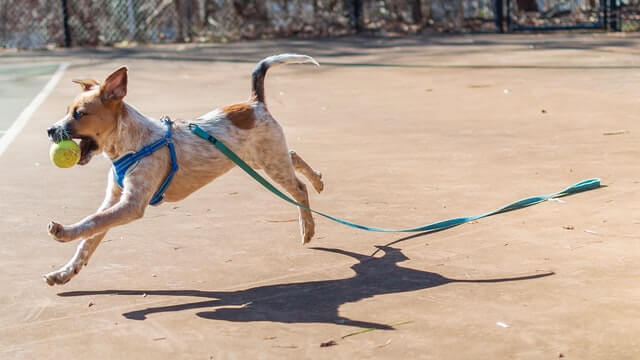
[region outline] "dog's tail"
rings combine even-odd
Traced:
[[[281,54],[268,57],[262,60],[257,64],[252,73],[252,87],[251,98],[253,101],[264,102],[264,79],[267,71],[271,66],[283,64],[296,63],[305,63],[309,62],[319,66],[319,65],[312,57],[304,55],[294,54]]]

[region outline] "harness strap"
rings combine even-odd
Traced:
[[[171,170],[159,188],[151,199],[149,204],[153,206],[160,204],[164,198],[164,193],[167,189],[179,168],[171,133],[172,122],[167,116],[163,116],[160,120],[167,126],[167,131],[164,137],[150,144],[145,146],[137,152],[128,154],[113,162],[113,169],[116,181],[120,187],[124,188],[124,179],[129,168],[144,158],[152,154],[156,151],[164,146],[169,147],[171,162]]]
[[[198,136],[212,143],[220,151],[257,181],[270,191],[282,199],[296,206],[313,212],[319,215],[334,221],[351,227],[368,231],[381,232],[428,232],[446,229],[468,222],[482,218],[530,206],[548,200],[598,188],[600,187],[600,179],[596,178],[584,180],[556,193],[526,198],[515,202],[493,211],[479,215],[449,219],[425,225],[404,229],[388,229],[357,224],[352,222],[334,217],[312,209],[296,201],[283,193],[274,186],[254,170],[221,142],[195,124],[191,123],[189,127],[192,132]]]

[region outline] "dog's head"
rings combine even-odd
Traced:
[[[47,133],[50,140],[56,142],[73,138],[80,140],[81,156],[79,164],[84,165],[88,163],[93,156],[103,150],[108,139],[115,131],[118,125],[118,120],[123,110],[123,99],[127,92],[127,68],[123,66],[112,73],[101,83],[93,79],[79,80],[72,80],[82,87],[82,92],[76,97],[68,108],[63,118],[47,129]]]

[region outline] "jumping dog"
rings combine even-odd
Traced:
[[[48,285],[65,284],[85,266],[108,230],[113,227],[126,224],[142,217],[149,202],[175,202],[181,200],[234,167],[234,163],[208,142],[192,133],[186,122],[164,123],[148,118],[124,100],[127,93],[128,69],[124,66],[114,71],[102,83],[92,79],[74,80],[83,90],[72,102],[63,118],[47,129],[49,140],[56,142],[67,139],[78,139],[81,152],[79,164],[86,165],[95,154],[102,153],[117,165],[109,172],[105,199],[95,213],[72,225],[62,225],[53,221],[48,224],[48,232],[56,241],[65,242],[82,239],[70,261],[58,270],[43,276]],[[298,202],[309,207],[308,193],[305,185],[296,175],[296,171],[305,176],[319,194],[323,189],[322,174],[309,166],[296,152],[288,148],[282,128],[269,112],[265,103],[264,79],[268,69],[273,65],[308,62],[319,65],[314,59],[305,55],[284,54],[265,58],[257,64],[252,74],[251,98],[246,102],[218,108],[192,121],[223,143],[255,169],[261,169]],[[310,211],[299,207],[299,222],[303,243],[308,243],[314,235],[314,221]],[[160,144],[149,152],[149,144]]]

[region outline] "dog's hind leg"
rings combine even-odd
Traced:
[[[311,183],[316,191],[319,193],[323,190],[324,186],[322,179],[322,174],[312,168],[293,150],[289,150],[289,154],[293,165],[296,171],[297,171],[304,175]]]
[[[305,184],[297,178],[291,158],[286,148],[286,144],[270,144],[273,146],[265,147],[270,151],[263,153],[260,162],[267,175],[286,190],[297,202],[309,207],[308,193]],[[315,224],[311,212],[305,209],[299,208],[299,222],[303,244],[309,243],[315,232]]]

